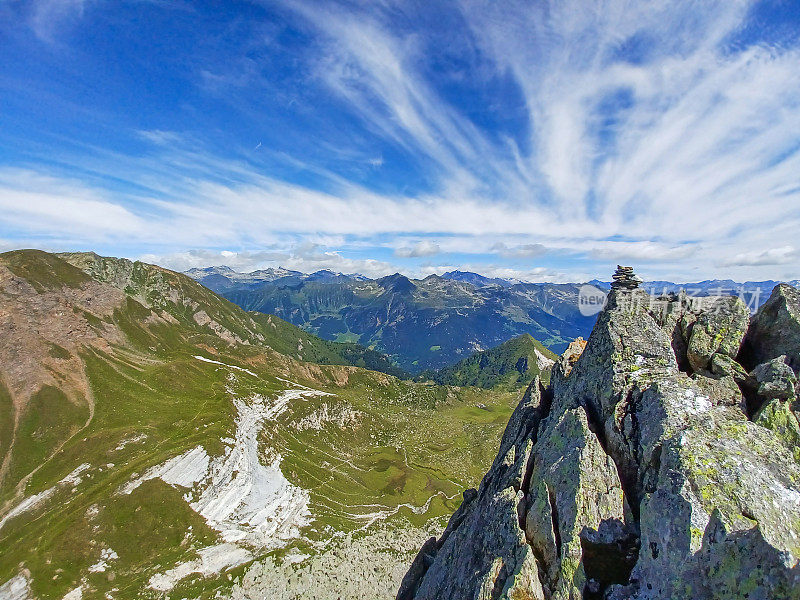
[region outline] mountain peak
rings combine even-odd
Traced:
[[[479,287],[483,287],[493,285],[504,287],[509,287],[515,283],[510,280],[499,278],[491,278],[477,273],[457,270],[444,273],[441,277],[443,279],[464,282]]]
[[[594,598],[644,600],[659,598],[736,598],[746,586],[766,598],[795,598],[800,531],[800,505],[783,500],[797,495],[800,470],[796,385],[800,351],[800,293],[788,286],[778,286],[751,322],[744,302],[736,297],[712,297],[705,305],[683,296],[656,302],[641,289],[613,289],[585,347],[571,347],[554,366],[549,388],[533,382],[510,419],[493,464],[477,490],[468,490],[441,538],[426,542],[404,579],[397,598],[407,600],[478,597],[485,590],[496,590],[496,598]],[[754,369],[741,357],[743,340]]]
[[[378,282],[385,290],[400,294],[406,294],[414,291],[416,287],[410,279],[400,273],[396,273],[377,280]]]

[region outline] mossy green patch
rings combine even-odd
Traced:
[[[89,414],[89,409],[85,401],[79,404],[72,401],[60,389],[50,386],[44,386],[32,397],[20,419],[10,464],[8,482],[14,484],[37,467],[86,422]]]
[[[775,400],[771,401],[761,408],[754,420],[755,423],[772,430],[791,453],[796,461],[800,464],[800,426],[795,415],[792,411],[789,401]]]
[[[546,383],[549,379],[549,369],[540,367],[540,355],[553,362],[557,358],[553,353],[529,334],[524,334],[489,350],[479,352],[451,366],[435,371],[425,371],[417,379],[424,380],[432,380],[442,385],[463,386],[474,386],[486,389],[496,388],[501,389],[518,389],[527,385],[538,375]]]
[[[24,279],[39,292],[62,287],[76,288],[91,281],[90,277],[79,269],[61,260],[54,255],[43,251],[29,249],[31,250],[16,250],[0,254],[0,261],[15,275]]]

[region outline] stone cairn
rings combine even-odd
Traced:
[[[625,267],[618,265],[613,277],[613,281],[610,286],[614,289],[621,289],[632,290],[637,288],[642,280],[635,275],[632,267]]]

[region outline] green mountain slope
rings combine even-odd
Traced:
[[[322,339],[276,317],[257,312],[242,315],[236,306],[184,275],[151,265],[122,259],[101,257],[91,252],[59,253],[60,258],[91,275],[95,280],[113,285],[141,303],[167,312],[185,326],[193,327],[217,324],[227,331],[222,337],[249,344],[268,344],[273,350],[301,360],[330,365],[354,365],[400,377],[408,377],[407,373],[392,363],[387,357],[376,351],[354,343],[341,343]],[[202,307],[198,312],[189,312],[175,302],[174,298],[191,298],[191,306]]]
[[[458,386],[474,386],[489,389],[494,388],[513,389],[528,385],[537,376],[548,382],[550,369],[557,356],[528,334],[523,334],[489,350],[476,353],[452,366],[435,371],[428,371],[421,374],[420,379],[430,379],[441,385]]]
[[[0,596],[22,589],[18,598],[202,598],[215,598],[264,561],[278,566],[329,554],[338,542],[388,526],[411,532],[453,511],[464,488],[476,484],[496,449],[496,440],[518,398],[512,394],[420,384],[352,366],[314,363],[307,359],[344,362],[344,352],[274,317],[247,313],[186,277],[149,265],[85,254],[53,255],[33,250],[0,254],[0,558]],[[399,565],[408,557],[387,553]],[[347,566],[355,572],[362,561]]]

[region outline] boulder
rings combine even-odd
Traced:
[[[711,373],[716,377],[729,377],[735,381],[738,385],[745,385],[750,381],[750,377],[745,368],[729,356],[721,353],[716,353],[712,358],[710,368]]]
[[[658,297],[651,303],[649,311],[650,315],[665,332],[670,339],[673,351],[680,369],[687,372],[691,370],[688,359],[688,346],[692,328],[702,310],[703,302],[709,300],[704,297],[690,297],[682,289],[679,293]]]
[[[788,284],[780,284],[774,288],[769,299],[754,316],[748,330],[743,351],[743,363],[749,369],[782,355],[786,356],[786,362],[796,373],[800,372],[800,291]]]
[[[749,324],[749,310],[740,298],[732,297],[720,297],[713,300],[710,305],[697,319],[692,326],[688,344],[687,355],[690,366],[695,371],[710,370],[712,359],[716,353],[733,358],[738,355]]]
[[[753,371],[752,376],[755,381],[756,391],[759,397],[764,401],[775,399],[787,400],[795,397],[798,380],[792,368],[788,366],[786,356],[782,355],[759,365]]]
[[[581,336],[572,341],[567,348],[555,363],[550,377],[555,377],[561,379],[568,377],[577,361],[585,348],[587,342]]]
[[[789,402],[773,399],[765,404],[755,416],[754,422],[773,431],[779,439],[792,454],[796,461],[800,462],[800,426],[796,415],[791,409]]]

